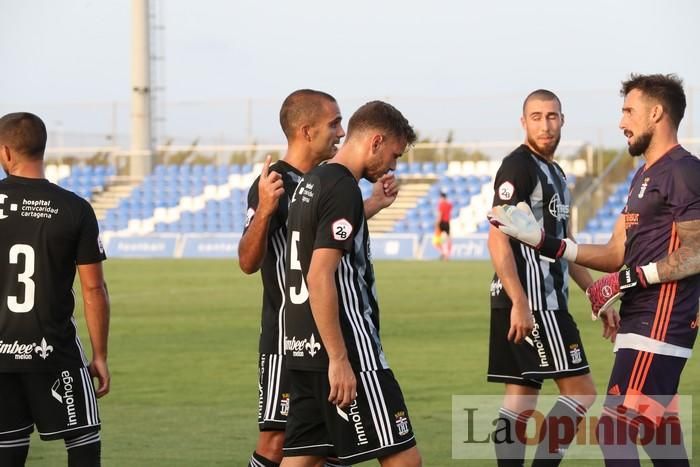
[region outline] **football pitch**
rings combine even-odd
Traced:
[[[203,466],[246,466],[257,437],[257,348],[260,318],[261,285],[259,275],[246,276],[240,272],[236,260],[109,260],[104,264],[112,305],[109,363],[112,375],[111,393],[100,401],[103,447],[103,467]],[[451,412],[452,395],[500,394],[503,386],[485,382],[488,353],[490,262],[376,262],[375,267],[381,314],[381,335],[386,355],[403,389],[425,466],[473,466],[496,465],[492,460],[452,460]],[[601,339],[601,324],[592,321],[583,294],[577,289],[572,292],[570,308],[579,325],[599,394],[604,392],[612,361],[611,344]],[[27,466],[65,466],[65,453],[62,441],[40,442],[33,436]],[[700,390],[700,371],[691,358],[684,372],[680,394],[696,396]],[[89,349],[79,296],[77,314],[84,346]],[[563,462],[575,466],[602,465],[600,460]],[[694,454],[700,454],[699,434],[694,434]],[[547,382],[543,393],[555,393],[554,384]]]

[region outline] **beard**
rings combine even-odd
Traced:
[[[538,144],[536,140],[528,136],[528,142],[531,147],[540,155],[544,157],[552,157],[557,148],[561,138],[561,135],[558,135],[557,137],[545,146]]]
[[[631,156],[634,157],[640,156],[646,152],[649,146],[653,136],[653,134],[651,131],[647,130],[639,136],[635,142],[630,142],[628,145],[628,150]]]

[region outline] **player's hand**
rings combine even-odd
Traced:
[[[279,200],[284,193],[284,189],[282,177],[278,172],[269,170],[271,162],[271,155],[267,155],[266,159],[261,172],[258,185],[258,193],[259,201],[257,213],[267,216],[275,212],[278,206]]]
[[[487,213],[487,217],[490,223],[507,235],[520,241],[536,249],[539,249],[544,239],[544,232],[538,221],[535,218],[528,204],[522,201],[514,205],[503,205],[495,206]]]
[[[607,274],[600,278],[587,288],[586,294],[590,301],[594,317],[600,317],[601,313],[605,313],[607,309],[613,306],[616,301],[620,299],[623,293],[627,290],[637,286],[647,287],[647,283],[643,271],[639,268],[632,269],[625,267],[621,271]]]
[[[514,304],[511,310],[510,319],[510,328],[508,332],[507,339],[517,344],[522,342],[530,333],[534,328],[535,322],[534,316],[526,302],[522,305]]]
[[[110,388],[111,377],[106,360],[102,359],[93,359],[89,366],[89,371],[92,377],[98,379],[98,386],[96,390],[96,396],[99,398],[105,395],[109,392]]]
[[[347,358],[330,359],[329,364],[328,375],[330,387],[330,391],[328,399],[329,402],[342,408],[348,406],[355,400],[357,393],[356,377]]]
[[[609,307],[599,315],[603,326],[603,330],[602,337],[607,340],[608,339],[613,343],[615,342],[616,336],[619,329],[620,317],[619,313],[615,307]]]
[[[399,189],[399,185],[398,181],[393,173],[387,173],[381,177],[373,184],[373,188],[371,196],[376,203],[378,208],[381,209],[388,207],[394,202],[397,197]]]

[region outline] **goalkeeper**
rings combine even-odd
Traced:
[[[689,466],[683,443],[662,438],[660,431],[670,423],[677,423],[675,402],[681,373],[691,352],[697,333],[697,319],[700,288],[700,161],[678,144],[677,130],[685,109],[685,97],[680,79],[673,75],[633,75],[623,83],[621,93],[624,97],[620,127],[627,139],[629,153],[633,156],[645,155],[645,165],[639,169],[632,180],[626,204],[616,223],[610,240],[605,245],[577,245],[569,239],[558,239],[544,234],[527,205],[494,207],[489,215],[490,222],[503,232],[539,250],[540,254],[552,258],[563,258],[581,265],[609,273],[588,287],[587,292],[594,314],[603,316],[610,332],[614,333],[615,318],[612,304],[620,298],[619,328],[615,340],[615,360],[608,386],[608,397],[598,428],[598,437],[608,465],[639,466],[637,449],[633,442],[622,445],[612,442],[614,427],[624,423],[626,432],[650,442],[641,443],[656,465]],[[624,406],[626,414],[621,414],[618,406]]]

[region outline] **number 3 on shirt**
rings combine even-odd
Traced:
[[[31,311],[34,305],[35,287],[35,283],[31,278],[34,273],[35,255],[33,248],[29,245],[23,244],[15,244],[10,248],[9,255],[9,264],[18,264],[19,255],[24,255],[25,259],[25,268],[23,272],[19,273],[17,278],[24,286],[24,299],[20,302],[17,296],[8,296],[7,301],[8,307],[12,312],[19,313],[25,313]]]
[[[297,288],[293,286],[289,286],[290,295],[290,299],[293,304],[301,304],[307,301],[309,297],[308,290],[302,273],[301,275],[300,273],[301,281],[300,291],[297,291]],[[300,231],[292,231],[291,246],[290,269],[301,271],[301,265],[298,258],[298,252],[297,247],[300,237]]]

